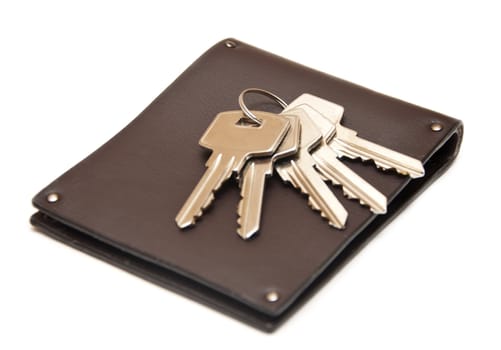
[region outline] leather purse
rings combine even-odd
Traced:
[[[30,220],[42,232],[64,243],[108,262],[152,282],[199,301],[265,331],[272,331],[290,315],[372,237],[447,169],[459,151],[464,127],[460,121],[390,97],[303,66],[233,39],[220,41],[200,57],[164,91],[133,121],[109,141],[38,193],[32,201],[38,211]],[[229,180],[216,195],[215,202],[192,229],[180,230],[173,219],[205,169],[204,164],[210,152],[198,146],[198,140],[217,113],[238,108],[237,99],[240,92],[248,87],[260,87],[274,92],[289,102],[306,91],[345,107],[342,125],[352,128],[365,138],[421,160],[425,166],[426,176],[413,180],[393,172],[382,172],[372,164],[342,159],[346,164],[388,197],[388,212],[383,215],[375,215],[356,201],[345,198],[338,187],[331,187],[350,214],[345,230],[335,230],[309,208],[305,197],[275,176],[267,180],[260,234],[254,239],[245,242],[236,235],[236,208],[240,198],[238,184]],[[255,100],[248,103],[253,109],[278,112],[272,104]]]

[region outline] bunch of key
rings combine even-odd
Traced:
[[[238,225],[237,232],[242,239],[249,239],[259,231],[262,205],[266,178],[276,172],[284,182],[289,183],[308,197],[308,204],[337,229],[344,229],[349,214],[325,182],[342,187],[345,196],[357,200],[376,214],[386,214],[387,199],[382,193],[340,161],[342,157],[373,161],[379,169],[393,169],[400,174],[414,178],[424,176],[424,169],[421,161],[356,136],[357,132],[342,125],[343,107],[327,100],[308,94],[301,95],[288,105],[276,95],[261,89],[245,89],[239,99],[242,110],[223,112],[217,115],[200,140],[200,145],[213,151],[206,164],[207,169],[176,217],[176,222],[181,229],[194,224],[214,199],[214,193],[235,173],[241,187],[241,198],[238,208]],[[254,91],[272,97],[285,108],[280,114],[248,110],[243,101],[243,94]]]

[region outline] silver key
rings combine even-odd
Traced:
[[[249,239],[259,230],[262,208],[263,197],[266,177],[271,176],[273,172],[273,165],[277,160],[294,155],[298,151],[300,135],[300,122],[298,118],[294,116],[282,115],[288,119],[291,125],[287,134],[282,142],[275,152],[271,157],[255,158],[249,160],[244,169],[240,175],[241,195],[241,199],[238,208],[238,222],[239,226],[236,232],[244,239]]]
[[[257,156],[271,156],[278,146],[287,132],[290,125],[288,120],[274,114],[263,112],[253,112],[263,123],[258,126],[250,126],[239,123],[242,117],[242,111],[231,111],[218,114],[200,140],[200,145],[213,151],[206,164],[207,170],[175,218],[179,228],[184,228],[194,224],[196,219],[202,215],[203,211],[210,205],[214,198],[214,192],[220,188],[221,184],[231,176],[233,172],[239,172],[250,157]]]
[[[275,168],[283,181],[289,182],[295,187],[299,189],[309,197],[309,205],[314,209],[320,211],[321,216],[326,218],[332,226],[342,229],[345,225],[348,214],[346,210],[334,195],[314,168],[315,162],[310,153],[322,140],[322,134],[305,112],[300,109],[288,110],[287,114],[291,114],[295,115],[300,119],[301,127],[301,134],[299,151],[295,158],[275,165]]]
[[[340,156],[346,156],[353,159],[360,158],[363,160],[373,160],[377,167],[385,170],[390,169],[394,169],[399,173],[403,175],[407,175],[413,178],[418,178],[424,176],[425,172],[422,162],[416,159],[380,145],[369,141],[357,136],[357,132],[338,124],[336,127],[336,135],[330,144]]]
[[[316,169],[329,181],[336,185],[342,186],[343,192],[348,198],[353,198],[358,199],[361,204],[369,206],[370,210],[377,214],[382,214],[386,213],[387,201],[386,196],[384,195],[339,160],[335,151],[327,145],[327,141],[332,137],[332,128],[333,124],[326,120],[324,116],[308,105],[299,105],[295,108],[299,108],[306,112],[311,119],[323,134],[324,138],[321,143],[312,154],[316,164]]]
[[[336,125],[336,135],[329,144],[336,152],[340,156],[345,156],[353,159],[360,158],[363,160],[373,160],[377,167],[384,169],[395,169],[398,173],[409,176],[412,178],[418,178],[424,176],[425,171],[421,161],[398,152],[369,141],[357,136],[357,132],[340,124],[343,110],[344,111],[342,107],[331,102],[309,94],[304,94],[299,97],[302,98],[302,103],[306,103],[318,111]]]

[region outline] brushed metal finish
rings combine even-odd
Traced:
[[[403,175],[407,175],[413,178],[418,178],[424,176],[424,168],[422,162],[416,159],[367,140],[357,136],[357,132],[341,125],[342,114],[344,108],[334,103],[310,94],[303,94],[292,104],[299,104],[303,103],[307,104],[319,112],[336,126],[336,134],[329,144],[340,157],[345,156],[353,159],[360,158],[363,160],[373,160],[378,168],[387,169],[394,169],[399,173]]]
[[[336,136],[330,144],[339,155],[348,157],[354,159],[359,158],[363,160],[372,160],[378,168],[387,169],[394,169],[399,173],[403,175],[407,175],[413,178],[418,178],[424,176],[425,172],[422,162],[416,159],[367,140],[357,136],[357,132],[338,124],[336,128]]]
[[[314,170],[315,162],[310,152],[322,142],[322,133],[318,129],[313,122],[303,110],[296,108],[286,112],[295,115],[300,119],[301,125],[301,135],[299,151],[295,158],[289,161],[278,164],[275,167],[282,180],[290,183],[296,188],[308,196],[308,202],[311,208],[320,212],[321,216],[327,219],[330,225],[340,229],[344,228],[348,215],[347,211],[331,191],[320,176],[319,173]]]
[[[319,145],[312,154],[316,164],[316,169],[329,181],[335,185],[340,185],[345,196],[351,199],[358,199],[360,204],[369,206],[370,210],[377,214],[382,214],[386,213],[387,201],[386,197],[380,192],[339,160],[338,156],[334,150],[328,146],[327,141],[331,140],[335,133],[335,126],[320,113],[309,105],[305,104],[296,106],[308,114],[311,119],[323,134],[323,139]],[[342,113],[342,109],[338,109],[337,113]],[[314,103],[316,101],[309,101]],[[308,98],[307,96],[302,99]]]
[[[267,112],[253,112],[261,118],[262,124],[258,126],[243,125],[239,123],[242,117],[242,111],[231,111],[218,114],[199,141],[200,145],[213,151],[205,166],[208,168],[180,210],[175,219],[178,226],[184,228],[193,225],[198,217],[202,215],[204,210],[213,202],[214,192],[218,190],[223,182],[229,178],[233,172],[240,172],[246,161],[253,156],[271,156],[277,148],[287,132],[290,125],[289,120]]]
[[[316,163],[316,169],[328,180],[335,185],[340,185],[346,197],[353,199],[357,199],[363,205],[367,205],[374,214],[385,214],[387,209],[387,198],[382,193],[339,160],[335,152],[329,147],[324,147],[314,152],[313,157]]]
[[[300,121],[296,116],[281,115],[289,120],[290,126],[289,130],[283,141],[271,157],[259,158],[254,158],[250,160],[245,167],[240,177],[241,193],[241,198],[237,210],[239,227],[236,232],[244,239],[249,239],[259,230],[261,217],[265,183],[266,177],[271,176],[273,172],[273,164],[277,161],[284,158],[289,157],[297,153],[299,147],[300,131]]]
[[[289,109],[295,108],[301,105],[307,105],[314,109],[321,114],[333,124],[336,125],[340,122],[344,113],[344,107],[333,102],[329,101],[308,93],[304,93],[291,102],[286,110]]]

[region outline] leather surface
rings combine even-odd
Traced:
[[[125,256],[142,261],[145,268],[132,272],[186,294],[188,290],[203,290],[207,303],[225,311],[240,308],[238,312],[228,312],[261,328],[272,329],[304,292],[328,270],[342,252],[347,253],[357,236],[366,237],[379,229],[431,181],[443,171],[458,152],[462,135],[462,125],[460,121],[389,97],[305,67],[237,41],[236,48],[227,48],[222,41],[210,49],[194,63],[130,124],[112,139],[40,192],[32,202],[44,215],[35,216],[32,222],[59,239],[73,245],[71,236],[88,237],[88,241],[77,248],[89,251],[94,246],[95,255],[103,258],[107,249],[117,253],[106,259],[128,269]],[[182,231],[175,225],[174,217],[204,171],[209,152],[198,145],[198,140],[218,112],[238,109],[237,98],[239,93],[247,87],[260,87],[274,92],[289,102],[305,91],[345,106],[343,124],[358,131],[360,136],[422,160],[427,173],[424,178],[412,181],[393,172],[381,172],[373,164],[344,160],[346,164],[385,194],[389,200],[389,214],[377,217],[353,200],[344,199],[339,188],[332,189],[349,212],[347,227],[342,231],[331,228],[319,215],[308,207],[306,197],[284,183],[275,175],[267,181],[260,235],[249,241],[244,241],[236,235],[236,209],[240,197],[237,182],[231,179],[219,191],[212,206],[193,228]],[[248,105],[253,109],[279,112],[267,99],[248,97]],[[173,274],[196,285],[190,289],[176,288],[159,280],[168,278]],[[281,298],[275,303],[268,303],[264,296],[270,290],[277,290]],[[60,193],[61,201],[48,203],[45,196],[52,192]],[[431,132],[430,123],[439,121],[444,127],[441,132]],[[241,315],[260,315],[253,318]]]

